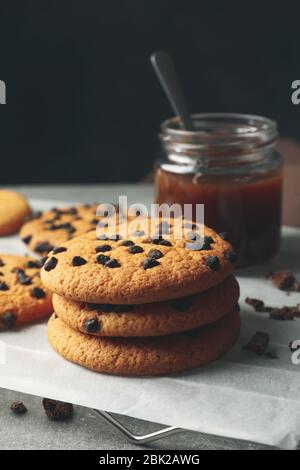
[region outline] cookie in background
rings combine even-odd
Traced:
[[[6,236],[11,235],[17,233],[20,228],[26,220],[31,214],[31,209],[28,202],[24,196],[14,191],[3,189],[0,192],[0,236]]]

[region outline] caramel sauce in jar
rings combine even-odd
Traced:
[[[262,262],[277,254],[280,243],[282,183],[282,160],[275,148],[278,135],[276,123],[269,119],[257,116],[225,114],[201,114],[192,116],[195,131],[189,132],[181,130],[179,121],[176,117],[162,123],[160,138],[163,150],[163,156],[155,165],[156,204],[191,204],[196,210],[196,204],[204,204],[204,223],[219,232],[226,232],[230,241],[239,255],[239,266],[246,266]]]

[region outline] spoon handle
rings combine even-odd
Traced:
[[[188,131],[192,131],[194,130],[193,126],[182,90],[174,65],[173,61],[169,54],[165,51],[157,51],[152,54],[150,59],[159,80],[167,96],[175,114],[180,118],[183,129]]]

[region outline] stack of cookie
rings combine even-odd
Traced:
[[[196,224],[183,223],[184,239],[175,238],[173,222],[156,219],[156,234],[152,237],[140,230],[124,237],[124,231],[119,228],[119,233],[105,233],[97,236],[95,231],[74,238],[51,252],[41,271],[41,276],[45,287],[54,293],[53,302],[55,312],[48,323],[48,338],[54,349],[66,359],[98,372],[123,375],[156,375],[174,373],[205,364],[216,359],[229,350],[239,336],[240,322],[238,308],[239,287],[232,273],[236,257],[230,244],[220,235],[205,227],[204,245],[199,243],[195,234]]]

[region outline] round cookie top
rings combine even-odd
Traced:
[[[116,227],[109,227],[105,234],[93,231],[69,241],[49,254],[41,272],[42,281],[49,290],[71,299],[96,303],[127,304],[139,304],[172,299],[204,291],[221,282],[232,273],[236,257],[229,243],[211,229],[204,227],[204,244],[197,241],[193,223],[186,235],[186,222],[181,222],[184,229],[184,238],[179,238],[174,232],[175,222],[158,219],[147,219],[146,224],[153,224],[158,231],[163,225],[164,229],[154,236],[147,236],[154,230],[130,232],[131,226],[120,225]]]
[[[77,302],[54,294],[53,299],[54,311],[63,322],[78,331],[97,336],[128,337],[140,337],[165,335],[193,329],[216,321],[231,311],[238,301],[239,295],[239,285],[233,276],[229,276],[220,284],[211,288],[205,292],[169,301],[135,305],[89,304],[91,303]]]
[[[234,309],[230,313],[215,323],[189,331],[165,336],[142,338],[113,338],[89,336],[76,331],[65,324],[54,314],[50,319],[48,325],[48,338],[51,345],[61,356],[70,361],[97,372],[119,375],[137,376],[158,375],[176,373],[201,366],[217,359],[231,348],[238,338],[240,329],[240,320],[238,311]]]
[[[94,229],[98,223],[105,225],[107,222],[107,217],[101,217],[96,215],[97,210],[101,205],[95,203],[93,204],[86,204],[61,208],[57,208],[34,215],[30,220],[23,225],[20,231],[20,237],[27,246],[33,251],[40,255],[45,255],[55,247],[75,237],[83,234]],[[118,210],[117,206],[114,207]]]
[[[24,222],[26,218],[31,214],[31,210],[27,201],[22,195],[14,191],[8,190],[0,190],[0,236],[4,236],[9,235],[16,233]]]
[[[52,313],[53,309],[51,295],[43,286],[40,277],[40,262],[32,258],[5,254],[0,254],[0,329],[10,329],[25,323],[36,321],[43,317]]]

